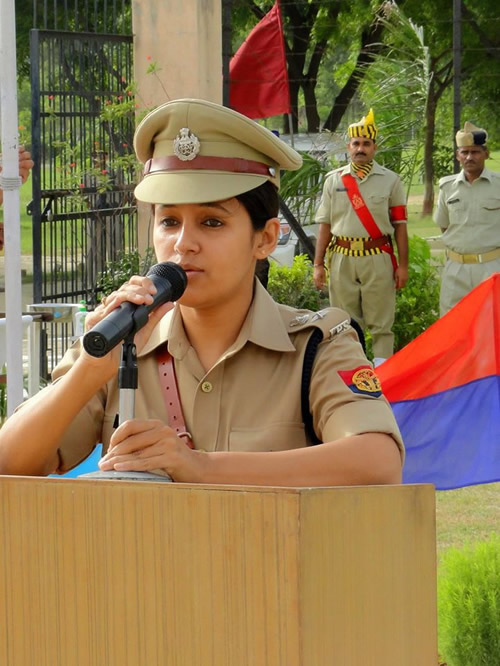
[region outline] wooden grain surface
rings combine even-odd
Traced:
[[[417,666],[436,665],[427,658],[435,649],[435,558],[433,489],[429,486],[309,489],[253,488],[102,481],[0,477],[0,666],[326,666]]]

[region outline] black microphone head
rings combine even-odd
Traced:
[[[179,299],[185,291],[187,284],[187,275],[182,267],[172,262],[163,262],[152,266],[147,275],[147,277],[152,277],[157,276],[168,281],[172,288],[170,300],[175,301]]]

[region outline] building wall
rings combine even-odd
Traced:
[[[134,40],[134,77],[137,87],[137,102],[139,106],[139,113],[146,108],[154,107],[176,98],[189,97],[200,98],[222,104],[222,49],[221,0],[132,0],[132,16]],[[142,254],[148,245],[152,245],[151,230],[151,206],[139,204],[139,249]],[[157,71],[148,75],[147,70],[153,65]]]
[[[133,0],[132,7],[134,40],[135,76],[139,96],[138,103],[142,106],[151,107],[179,97],[198,97],[222,104],[221,0]],[[160,70],[154,74],[147,74],[147,69],[154,62]]]

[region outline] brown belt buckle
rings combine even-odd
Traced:
[[[364,249],[364,241],[359,239],[358,240],[350,241],[350,250],[355,251],[363,251]]]

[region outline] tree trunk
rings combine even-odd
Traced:
[[[444,65],[437,69],[437,59],[431,65],[432,78],[429,87],[428,97],[426,111],[426,122],[424,148],[424,195],[422,211],[422,215],[432,215],[434,200],[434,174],[433,155],[434,145],[436,112],[439,100],[446,89],[451,82],[453,70],[452,65],[452,61],[448,60]]]
[[[435,130],[435,120],[438,97],[434,83],[430,82],[426,112],[426,122],[424,148],[424,196],[421,216],[432,214],[434,202],[434,175],[433,154]]]
[[[307,131],[310,133],[316,133],[320,131],[320,119],[317,108],[317,102],[315,92],[316,80],[309,79],[301,83],[304,95],[306,119],[307,119]]]
[[[308,70],[301,84],[304,95],[306,117],[307,121],[307,130],[311,133],[315,133],[320,131],[320,119],[317,107],[317,100],[315,92],[320,64],[327,45],[327,40],[321,40],[316,45],[310,60]]]
[[[286,114],[284,117],[284,133],[298,133],[298,99],[300,87],[299,83],[294,80],[289,80],[290,103],[293,126],[294,127],[290,128],[289,118]]]

